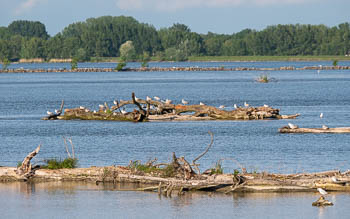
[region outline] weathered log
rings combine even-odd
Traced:
[[[298,128],[292,129],[287,126],[278,129],[280,133],[350,133],[350,127],[346,127],[328,128]]]
[[[323,206],[333,206],[333,203],[325,199],[324,196],[320,196],[320,198],[316,201],[312,203],[312,206],[322,207]]]
[[[26,179],[30,178],[34,174],[31,163],[30,164],[31,159],[35,157],[38,153],[40,151],[41,145],[39,145],[36,149],[27,155],[24,159],[22,163],[17,169],[15,172],[16,172],[16,174],[22,177],[24,177],[24,179]]]
[[[62,114],[64,105],[64,100],[62,100],[60,108],[56,113],[56,110],[54,114],[53,112],[52,114],[42,118],[44,120],[57,120],[60,115]]]

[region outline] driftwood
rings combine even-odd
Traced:
[[[346,127],[328,128],[297,128],[291,129],[290,127],[286,126],[279,129],[278,129],[280,133],[350,133],[350,127]]]
[[[58,117],[62,114],[64,105],[64,100],[62,100],[60,108],[57,112],[53,113],[52,111],[52,114],[47,116],[48,117],[41,118],[44,120],[54,120],[58,119]]]
[[[41,146],[40,144],[36,149],[27,155],[24,159],[22,163],[16,170],[16,174],[22,178],[27,179],[34,175],[34,169],[32,169],[32,166],[30,162],[32,158],[37,155],[40,150]]]
[[[107,103],[102,104],[97,112],[83,107],[69,109],[65,109],[64,115],[55,115],[49,119],[58,119],[69,120],[73,119],[90,120],[134,121],[140,122],[145,121],[179,120],[252,120],[275,119],[293,119],[299,116],[299,114],[291,115],[280,115],[279,110],[268,106],[254,107],[238,107],[233,110],[227,110],[211,106],[201,104],[195,105],[173,104],[171,100],[164,101],[160,100],[136,98],[133,92],[131,100],[115,100],[113,105],[110,108]],[[127,105],[133,105],[137,107],[131,112],[126,112],[122,109]]]
[[[325,199],[324,196],[320,196],[320,198],[316,201],[312,203],[312,206],[322,207],[323,206],[333,206],[333,203]]]

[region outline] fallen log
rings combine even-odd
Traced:
[[[281,127],[283,128],[278,129],[280,133],[350,133],[350,127],[346,127],[328,128],[295,128],[293,129],[287,126]]]

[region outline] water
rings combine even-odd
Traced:
[[[7,209],[2,211],[2,218],[322,218],[347,218],[350,213],[348,206],[350,196],[345,193],[332,193],[326,197],[335,204],[331,207],[312,207],[311,203],[319,198],[318,193],[248,193],[224,195],[225,194],[189,193],[179,197],[175,193],[172,198],[158,197],[157,193],[143,192],[118,191],[128,186],[99,185],[76,183],[40,183],[36,184],[13,183],[0,185],[0,195],[7,198],[0,199],[0,209]]]
[[[214,144],[208,153],[198,161],[202,170],[212,167],[220,158],[227,158],[223,162],[224,171],[228,173],[238,169],[237,161],[249,171],[264,171],[286,173],[321,171],[333,169],[348,170],[350,165],[350,134],[279,134],[277,129],[291,122],[303,127],[321,127],[324,123],[330,127],[350,126],[350,71],[324,71],[319,72],[315,71],[277,71],[269,72],[269,76],[277,78],[278,82],[264,84],[253,82],[262,72],[257,71],[213,72],[128,72],[86,73],[50,73],[0,74],[0,166],[14,166],[39,144],[43,147],[33,163],[39,163],[48,158],[65,158],[66,154],[62,136],[71,137],[75,146],[75,150],[81,167],[109,165],[126,165],[131,160],[140,160],[144,162],[155,157],[161,162],[170,161],[172,152],[191,161],[203,151],[210,141],[209,131],[214,132]],[[298,208],[306,209],[308,218],[319,215],[318,208],[311,208],[311,203],[317,197],[307,194],[300,195],[288,194],[255,195],[240,197],[237,203],[241,203],[237,209],[236,200],[230,196],[216,196],[212,199],[203,194],[190,201],[190,205],[186,205],[187,200],[179,200],[177,205],[174,200],[159,200],[153,194],[143,193],[133,193],[72,189],[73,193],[70,197],[77,208],[84,212],[74,212],[70,201],[66,201],[65,188],[58,187],[57,193],[52,194],[40,189],[28,196],[28,200],[34,201],[33,205],[27,205],[19,191],[10,192],[2,184],[1,193],[12,198],[14,203],[28,208],[50,200],[57,202],[58,207],[47,207],[54,212],[44,209],[40,210],[49,216],[65,208],[77,217],[82,217],[89,213],[81,203],[87,199],[90,207],[95,209],[104,204],[95,204],[95,201],[111,200],[125,206],[129,197],[141,210],[134,213],[135,207],[125,213],[135,217],[149,215],[154,211],[169,212],[182,217],[194,217],[202,212],[210,213],[208,209],[228,215],[259,217],[261,209],[266,216],[275,218],[288,217]],[[159,96],[180,102],[183,97],[191,103],[203,102],[209,105],[218,106],[224,104],[232,109],[233,104],[243,105],[244,100],[254,106],[268,105],[281,109],[281,114],[302,114],[297,120],[249,121],[216,121],[136,123],[95,121],[44,121],[39,119],[46,115],[46,111],[57,109],[64,98],[66,109],[82,105],[94,109],[105,102],[112,104],[114,99],[131,99],[131,92],[135,92],[137,97]],[[305,65],[298,62],[259,63],[265,67]],[[96,211],[95,216],[106,213],[108,218],[115,213],[120,213],[120,209],[106,208],[107,204],[100,213]],[[231,63],[223,63],[228,66],[253,66],[258,63]],[[349,198],[347,194],[336,195],[336,200],[342,203],[347,202]],[[339,216],[334,207],[324,211],[325,216]],[[217,63],[194,63],[200,66],[217,66]],[[322,62],[309,62],[311,66],[326,65]],[[180,63],[161,63],[158,65],[188,65]],[[279,214],[271,215],[277,209],[281,209]],[[33,69],[43,64],[31,64]],[[251,206],[256,206],[257,210],[250,212]],[[319,118],[320,112],[324,112],[324,119]],[[142,208],[143,199],[147,204]],[[53,68],[51,64],[46,68]]]

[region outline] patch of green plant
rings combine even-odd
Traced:
[[[115,69],[117,71],[122,71],[123,69],[126,65],[127,64],[123,61],[121,61],[121,63],[120,61]]]
[[[76,168],[78,163],[78,159],[74,158],[67,158],[63,160],[59,160],[54,158],[52,159],[50,159],[43,161],[47,164],[40,167],[44,169],[57,169],[70,168],[68,169]]]
[[[149,173],[154,172],[160,169],[153,166],[151,166],[145,165],[140,163],[140,161],[135,161],[133,162],[129,165],[129,169],[130,168],[134,170],[139,171],[146,173]]]
[[[19,161],[18,163],[17,161],[17,167],[20,167],[22,164],[23,163]]]
[[[163,177],[174,177],[176,172],[174,166],[172,165],[167,165],[166,167],[162,169],[163,173],[162,174]]]
[[[9,65],[11,64],[11,62],[8,58],[4,58],[2,61],[2,70],[7,70]]]
[[[335,68],[338,64],[338,60],[333,60],[332,66],[333,65]]]
[[[271,77],[267,74],[261,74],[258,78],[254,79],[258,82],[263,83],[267,83],[277,81],[275,78]]]
[[[217,162],[214,168],[211,169],[210,175],[219,174],[223,174],[223,170],[222,166],[220,162]]]
[[[240,172],[238,171],[240,170],[234,169],[233,175],[236,177]]]
[[[77,69],[78,65],[78,61],[77,58],[73,58],[71,62],[71,69],[73,70]]]

